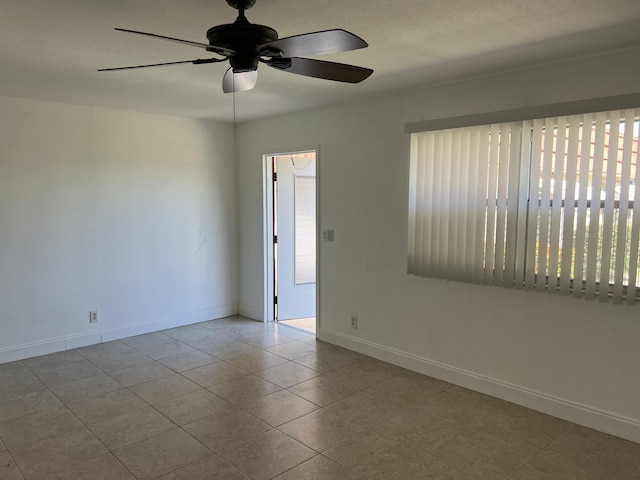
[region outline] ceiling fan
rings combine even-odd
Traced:
[[[119,31],[146,36],[196,47],[218,55],[218,57],[143,65],[101,69],[97,71],[111,71],[155,67],[179,64],[205,64],[229,61],[230,67],[224,75],[222,84],[224,93],[230,93],[249,90],[255,87],[257,80],[257,68],[260,63],[281,71],[306,76],[335,81],[351,83],[359,83],[371,75],[374,70],[357,66],[301,57],[343,52],[364,48],[369,46],[363,39],[345,30],[337,29],[308,33],[279,39],[276,30],[269,27],[250,23],[245,16],[245,11],[253,6],[257,0],[226,0],[231,7],[239,11],[239,15],[233,24],[225,24],[212,27],[207,32],[208,44],[120,28],[114,28]]]

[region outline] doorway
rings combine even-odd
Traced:
[[[306,150],[289,153],[265,155],[265,178],[267,186],[265,200],[265,246],[267,263],[265,284],[266,284],[265,318],[315,333],[316,320],[317,274],[317,247],[316,170],[317,150]]]

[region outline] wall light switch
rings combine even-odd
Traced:
[[[334,240],[334,230],[332,229],[325,229],[323,232],[323,237],[324,241],[331,242],[335,241]]]

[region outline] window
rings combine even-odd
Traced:
[[[634,109],[415,133],[411,137],[411,173],[409,215],[409,274],[549,292],[593,299],[634,302],[640,291],[638,256],[640,225],[639,192],[636,188],[640,109]]]

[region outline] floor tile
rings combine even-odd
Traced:
[[[316,336],[314,335],[296,328],[290,327],[284,324],[280,324],[273,326],[273,331],[282,336],[301,341],[309,339],[312,339]]]
[[[301,383],[289,387],[288,390],[320,406],[327,406],[361,391],[361,389],[352,385],[345,384],[334,380],[326,376],[317,376]]]
[[[375,431],[384,437],[397,441],[399,443],[408,443],[424,452],[434,448],[442,444],[457,434],[461,432],[461,428],[452,423],[430,415],[412,410],[406,410],[398,415],[384,421],[373,427]]]
[[[119,340],[81,348],[77,350],[81,355],[105,372],[109,372],[148,362],[152,359],[148,357]]]
[[[256,347],[263,349],[267,349],[283,343],[286,343],[294,341],[292,338],[286,337],[281,336],[274,332],[267,332],[238,337],[237,340],[250,345]]]
[[[197,333],[195,331],[181,331],[181,333],[172,333],[172,338],[175,338],[184,343],[194,348],[207,353],[212,354],[212,352],[216,347],[220,348],[224,346],[225,340],[224,338],[205,328],[198,327]]]
[[[197,391],[201,389],[197,384],[178,374],[176,374],[140,384],[131,387],[129,389],[149,404],[154,404],[166,400]]]
[[[367,359],[348,366],[327,373],[327,377],[339,382],[361,389],[371,388],[378,383],[392,378],[398,375],[400,368],[370,359]]]
[[[513,478],[519,480],[528,480],[536,478],[543,480],[558,478],[589,480],[627,480],[640,461],[640,445],[618,438],[582,427],[571,425],[569,429],[552,442],[519,472]]]
[[[390,439],[385,438],[374,433],[357,439],[342,442],[337,446],[325,452],[324,455],[347,468],[368,479],[380,479],[406,466],[410,461],[415,460],[416,453]]]
[[[210,391],[232,403],[238,405],[246,402],[252,399],[261,397],[275,392],[281,390],[281,387],[268,382],[261,378],[254,375],[248,375],[234,379],[209,387]]]
[[[639,465],[631,475],[628,480],[640,480],[640,463],[639,461]]]
[[[329,405],[326,409],[332,413],[359,424],[365,427],[370,428],[401,413],[406,410],[404,407],[380,397],[366,392],[360,392]]]
[[[177,428],[128,446],[119,448],[113,451],[114,455],[140,480],[151,480],[211,455],[211,451],[181,429]]]
[[[199,390],[192,393],[160,402],[153,405],[157,410],[177,424],[181,426],[210,415],[224,415],[227,410],[233,408],[232,404],[225,400],[206,390]]]
[[[343,442],[350,440],[354,440],[369,433],[367,429],[357,424],[335,415],[324,409],[313,412],[278,427],[279,430],[318,452],[323,452]]]
[[[83,361],[84,359],[77,351],[71,350],[67,350],[59,352],[35,357],[22,360],[22,363],[26,366],[31,369],[43,367],[57,367]]]
[[[568,422],[521,407],[513,405],[498,412],[492,412],[472,425],[472,429],[485,436],[510,445],[522,450],[527,450],[533,455],[548,445],[556,438],[566,431],[569,426]]]
[[[107,454],[96,458],[47,475],[40,480],[136,480],[134,476],[111,454]]]
[[[145,407],[146,403],[127,389],[118,390],[99,395],[84,398],[66,405],[79,417],[82,422],[87,425],[95,423],[127,413]]]
[[[188,378],[199,385],[206,388],[228,381],[232,379],[248,375],[248,372],[232,365],[226,362],[221,361],[221,362],[214,363],[183,372],[182,375]]]
[[[197,348],[221,359],[228,359],[234,357],[258,352],[261,349],[233,339],[215,338],[216,339],[200,343],[200,342],[191,343]]]
[[[438,461],[429,456],[424,457],[417,457],[408,461],[406,465],[401,467],[397,470],[384,476],[384,480],[479,480],[476,476],[461,470],[455,467]]]
[[[289,360],[293,360],[302,357],[315,353],[316,353],[317,349],[315,345],[310,344],[303,342],[294,340],[294,341],[289,342],[277,345],[266,350]]]
[[[364,480],[364,478],[356,474],[348,469],[321,455],[319,455],[309,460],[278,476],[273,480]]]
[[[5,480],[24,480],[24,478],[20,472],[20,471],[13,459],[7,451],[3,451],[5,452],[0,452],[0,479]]]
[[[179,373],[199,367],[220,361],[218,358],[198,350],[192,350],[192,351],[168,357],[158,360],[158,362]]]
[[[190,341],[195,341],[204,337],[213,335],[212,331],[197,324],[189,325],[161,331],[166,335],[189,345],[191,345]]]
[[[276,430],[270,430],[245,443],[233,445],[220,451],[221,456],[253,480],[268,480],[300,464],[316,455],[314,451]]]
[[[415,374],[415,376],[398,376],[375,385],[367,390],[368,392],[399,404],[405,407],[419,407],[428,399],[450,388],[450,384],[423,375]]]
[[[65,403],[77,401],[84,398],[101,394],[124,388],[121,384],[106,374],[102,373],[98,375],[81,379],[50,387],[50,390]]]
[[[87,360],[78,355],[78,359],[60,364],[45,364],[33,367],[30,367],[33,373],[47,386],[52,386],[78,380],[85,378],[94,376],[103,373],[100,369]]]
[[[212,455],[161,477],[157,480],[249,480],[247,477],[234,467],[217,455]]]
[[[249,354],[233,357],[227,360],[228,363],[245,371],[252,373],[263,370],[278,365],[288,362],[287,360],[272,353],[261,350],[260,351]]]
[[[0,422],[1,422],[22,416],[56,407],[61,406],[61,402],[52,394],[47,389],[0,399]]]
[[[219,319],[201,323],[202,326],[213,331],[218,335],[233,339],[241,338],[252,335],[256,335],[264,332],[265,331],[263,322],[239,322],[233,319]]]
[[[424,400],[420,406],[416,407],[416,410],[424,412],[428,414],[453,423],[460,426],[469,426],[474,424],[491,413],[500,410],[496,408],[490,402],[488,403],[478,399],[474,399],[454,394],[446,391]]]
[[[175,428],[175,424],[150,406],[106,420],[90,425],[90,430],[111,450],[137,442]]]
[[[297,358],[296,357],[295,362],[318,371],[322,373],[326,373],[355,364],[367,358],[366,356],[344,349],[337,347],[330,348],[318,349],[315,353]]]
[[[128,387],[160,378],[175,374],[174,371],[157,362],[150,362],[110,372],[109,375],[125,387]]]
[[[249,401],[240,405],[244,409],[261,420],[270,425],[275,427],[281,425],[318,409],[318,406],[291,393],[285,390],[281,390],[272,394]]]
[[[298,364],[291,362],[281,364],[255,373],[260,377],[283,388],[286,388],[310,379],[319,375],[319,373],[313,370]]]
[[[83,426],[81,422],[65,407],[57,407],[27,415],[16,418],[0,423],[0,437],[8,449],[12,449],[16,447],[31,443],[69,431],[77,429]]]
[[[481,479],[492,480],[508,479],[522,467],[531,457],[527,451],[517,450],[505,444],[500,443],[469,430],[464,430],[429,452],[435,459],[447,464],[454,466],[465,472],[475,475]]]
[[[81,463],[106,454],[108,450],[85,428],[81,428],[15,448],[11,452],[18,466],[27,480],[38,478],[50,473]]]
[[[240,443],[253,439],[259,434],[271,429],[271,427],[265,423],[241,409],[236,407],[225,412],[225,415],[213,415],[202,418],[183,427],[188,432],[212,450],[217,452],[233,444]]]
[[[156,332],[128,338],[121,340],[126,344],[155,360],[193,351],[194,348],[160,332]]]
[[[0,364],[0,399],[7,397],[25,394],[45,390],[45,386],[29,369],[20,362]]]

